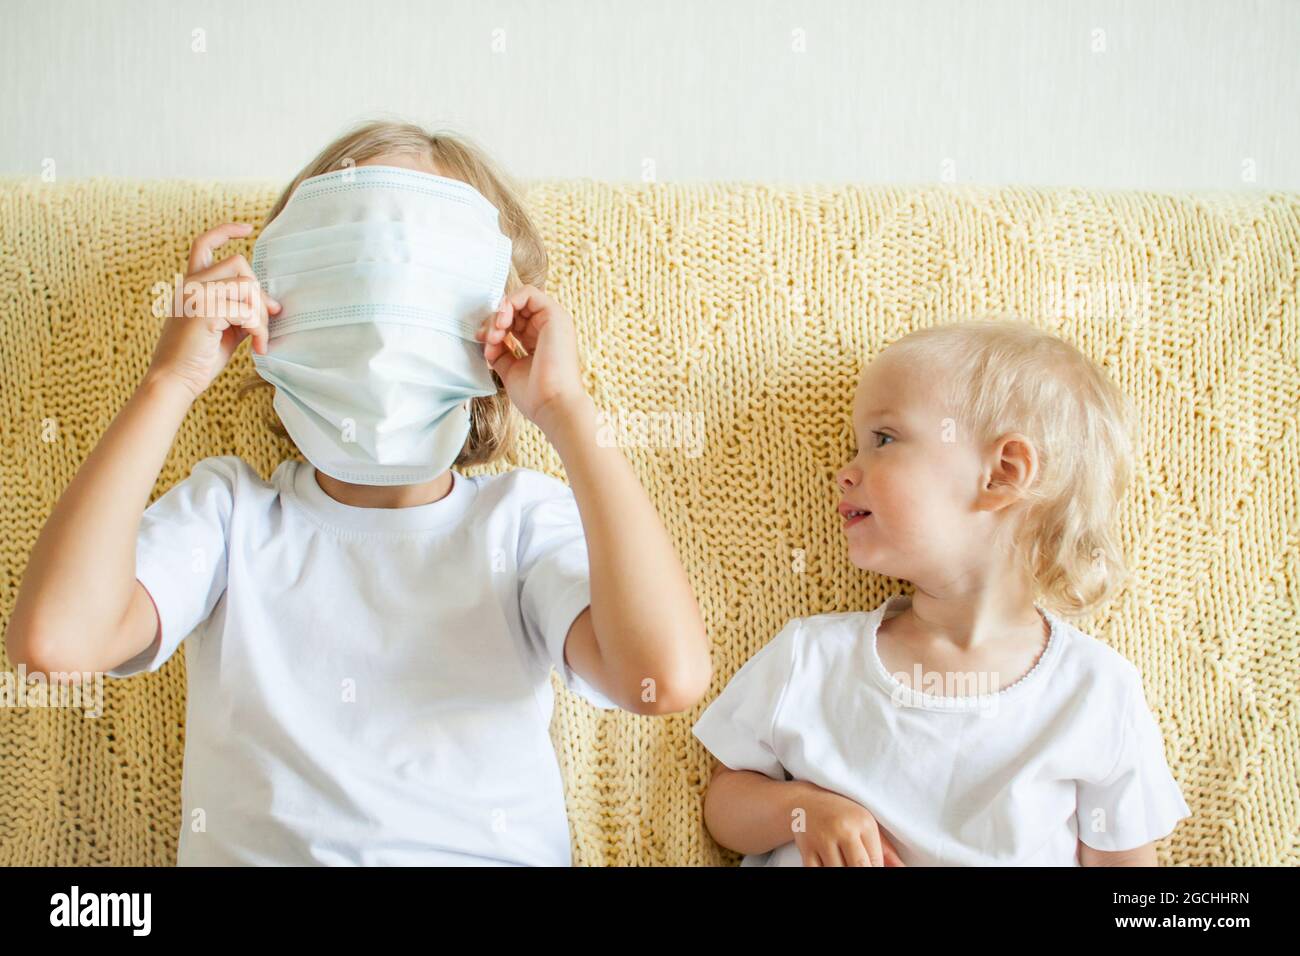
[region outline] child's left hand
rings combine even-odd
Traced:
[[[588,406],[590,399],[581,383],[574,320],[551,296],[528,284],[504,296],[499,310],[476,334],[476,339],[484,343],[484,357],[501,379],[512,402],[522,413],[546,432],[569,414]],[[507,332],[511,332],[530,354],[525,358],[516,358],[503,341]]]

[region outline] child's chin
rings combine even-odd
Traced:
[[[879,561],[871,555],[863,553],[863,549],[852,547],[848,548],[848,556],[852,564],[859,569],[864,571],[876,573],[887,573],[881,566]]]
[[[906,579],[905,573],[899,567],[876,549],[859,543],[849,545],[848,556],[852,564],[860,570],[891,578]]]

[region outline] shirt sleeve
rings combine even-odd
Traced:
[[[589,559],[585,536],[576,501],[571,490],[561,482],[543,475],[548,490],[525,509],[521,522],[519,546],[520,605],[524,628],[528,638],[560,674],[566,687],[601,709],[618,709],[618,705],[574,671],[564,660],[564,646],[569,629],[576,617],[591,604]]]
[[[1139,672],[1129,664],[1125,712],[1119,736],[1117,755],[1112,769],[1103,777],[1077,781],[1077,818],[1079,839],[1094,849],[1113,852],[1133,849],[1168,835],[1180,820],[1191,814],[1166,761],[1164,745],[1159,727],[1146,702]]]
[[[158,669],[170,658],[185,637],[195,630],[210,614],[226,587],[227,545],[238,468],[242,463],[234,456],[216,456],[199,461],[188,476],[157,499],[143,513],[136,541],[136,578],[145,586],[158,612],[161,627],[152,644],[136,656],[105,672],[108,676],[120,678]]]
[[[774,740],[777,718],[794,670],[800,620],[791,621],[764,647],[750,658],[735,674],[719,696],[707,707],[693,727],[693,733],[717,759],[731,769],[761,772],[776,780],[788,779],[775,747]]]

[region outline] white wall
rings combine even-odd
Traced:
[[[1291,0],[1076,2],[1041,0],[886,2],[707,2],[700,0],[421,3],[410,0],[21,2],[0,0],[0,173],[37,174],[51,158],[58,176],[287,178],[348,123],[382,112],[458,129],[478,139],[517,176],[640,180],[651,166],[658,181],[712,179],[921,183],[941,180],[1165,189],[1216,188],[1300,189],[1300,3]],[[201,30],[207,50],[192,49]]]

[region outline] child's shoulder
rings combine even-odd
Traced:
[[[187,477],[181,480],[224,486],[233,494],[242,490],[273,490],[277,478],[291,468],[296,463],[291,460],[283,462],[277,467],[271,480],[264,479],[255,468],[238,455],[216,455],[203,458],[193,464]]]
[[[791,618],[774,637],[773,641],[789,642],[792,646],[814,649],[823,654],[833,653],[838,650],[852,650],[867,633],[870,626],[871,612],[857,611],[826,612],[803,617]]]
[[[243,516],[242,520],[253,520],[275,506],[280,492],[280,480],[287,463],[280,465],[271,481],[266,480],[252,466],[237,455],[215,455],[200,459],[191,465],[187,474],[167,484],[166,478],[145,512],[153,520],[190,520],[197,517],[212,521],[229,522],[233,516]]]
[[[1105,689],[1122,694],[1137,689],[1140,694],[1142,683],[1141,674],[1137,666],[1115,648],[1057,615],[1050,615],[1053,631],[1053,641],[1057,646],[1054,651],[1059,657],[1056,672],[1088,688]]]
[[[552,499],[572,499],[572,492],[568,485],[559,479],[534,469],[520,467],[499,473],[468,476],[478,489],[479,493],[494,501],[509,501],[521,505]]]
[[[840,612],[824,612],[804,617],[791,619],[787,626],[794,626],[807,639],[835,639],[850,638],[861,635],[862,629],[868,626],[873,613],[868,611],[844,611]]]

